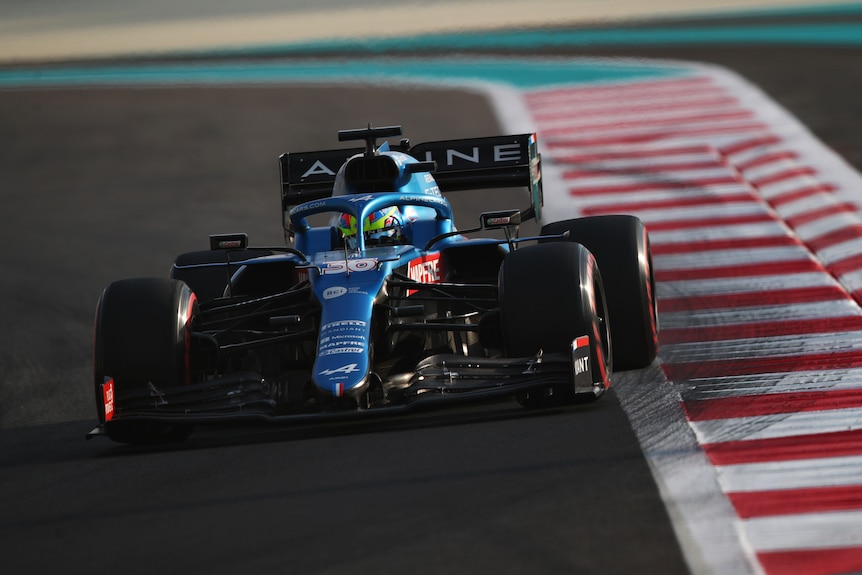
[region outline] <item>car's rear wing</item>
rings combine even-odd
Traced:
[[[432,173],[442,193],[472,189],[486,189],[523,186],[529,188],[532,213],[523,216],[540,218],[543,201],[541,177],[541,160],[535,134],[512,135],[428,142],[409,147],[405,141],[399,149],[422,162],[431,161],[436,162],[436,169]],[[365,152],[364,148],[346,149],[282,154],[279,159],[282,185],[282,201],[286,230],[288,223],[286,215],[295,205],[331,196],[337,171],[350,157]]]

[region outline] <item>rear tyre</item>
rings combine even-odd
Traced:
[[[191,425],[106,420],[102,385],[108,377],[114,380],[114,411],[122,412],[124,404],[150,397],[152,385],[160,389],[191,384],[190,342],[192,325],[197,311],[195,295],[183,281],[158,278],[137,278],[114,282],[105,289],[98,303],[95,321],[94,356],[94,382],[98,415],[107,435],[115,441],[126,443],[158,443],[185,439],[191,433]]]
[[[613,362],[613,357],[609,324],[602,279],[596,260],[584,246],[567,242],[557,242],[520,248],[507,255],[500,270],[500,319],[505,352],[508,357],[522,357],[534,355],[541,349],[545,353],[562,352],[569,353],[573,340],[580,336],[588,335],[590,339],[590,360],[595,378],[608,388]],[[573,384],[552,387],[547,393],[530,393],[518,398],[527,408],[573,403],[583,398],[576,396]]]
[[[546,224],[541,231],[542,235],[554,235],[569,232],[568,240],[586,246],[594,255],[600,268],[604,282],[608,310],[611,320],[611,336],[614,347],[615,368],[619,370],[637,369],[649,366],[656,357],[658,348],[658,320],[654,274],[649,239],[646,228],[637,217],[625,215],[608,215],[581,218]]]

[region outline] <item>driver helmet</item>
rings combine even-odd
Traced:
[[[375,211],[366,217],[363,228],[367,244],[390,244],[399,243],[401,236],[401,219],[400,210],[395,206]],[[338,220],[338,228],[348,248],[353,249],[357,247],[357,218],[351,214],[343,213]]]

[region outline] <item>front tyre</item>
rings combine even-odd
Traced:
[[[658,334],[658,317],[654,274],[648,233],[642,222],[637,217],[626,215],[606,215],[580,218],[551,223],[542,227],[541,235],[556,235],[568,232],[568,240],[586,246],[596,258],[603,277],[608,309],[612,321],[611,335],[614,346],[615,368],[619,370],[637,369],[649,366],[656,357],[659,343]]]
[[[610,329],[602,279],[596,259],[584,246],[567,242],[558,242],[522,247],[507,255],[500,270],[500,316],[505,352],[508,357],[522,357],[534,355],[541,349],[545,353],[570,353],[573,340],[586,334],[590,341],[590,361],[595,383],[608,388],[613,364]],[[582,398],[576,395],[573,381],[570,385],[559,385],[550,389],[548,393],[532,392],[518,399],[526,407],[540,407],[546,405],[570,404]]]
[[[191,426],[166,423],[154,423],[122,420],[123,407],[131,402],[149,401],[153,389],[189,385],[192,379],[190,351],[192,324],[197,313],[196,296],[183,281],[159,278],[136,278],[114,282],[107,287],[100,297],[96,312],[94,346],[94,382],[98,417],[109,437],[115,441],[126,443],[157,443],[184,439],[191,433]],[[114,413],[121,417],[115,421],[111,414],[106,415],[103,385],[108,379],[113,379],[113,397]]]

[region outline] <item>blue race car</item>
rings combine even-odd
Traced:
[[[175,260],[169,278],[134,278],[110,283],[99,299],[95,321],[94,379],[99,425],[92,433],[130,444],[186,439],[194,426],[211,422],[258,420],[276,422],[358,417],[510,396],[529,409],[594,400],[609,387],[612,369],[640,369],[654,361],[658,345],[655,289],[648,234],[639,219],[627,215],[588,217],[546,224],[536,237],[518,237],[520,223],[529,219],[541,220],[542,196],[541,163],[535,134],[430,142],[413,146],[404,138],[395,146],[377,140],[402,135],[400,126],[339,131],[339,141],[364,140],[361,148],[283,154],[280,159],[286,246],[250,248],[246,234],[211,235],[209,250],[182,254]],[[456,229],[447,195],[458,191],[522,186],[529,192],[529,208],[484,212],[473,229]]]

